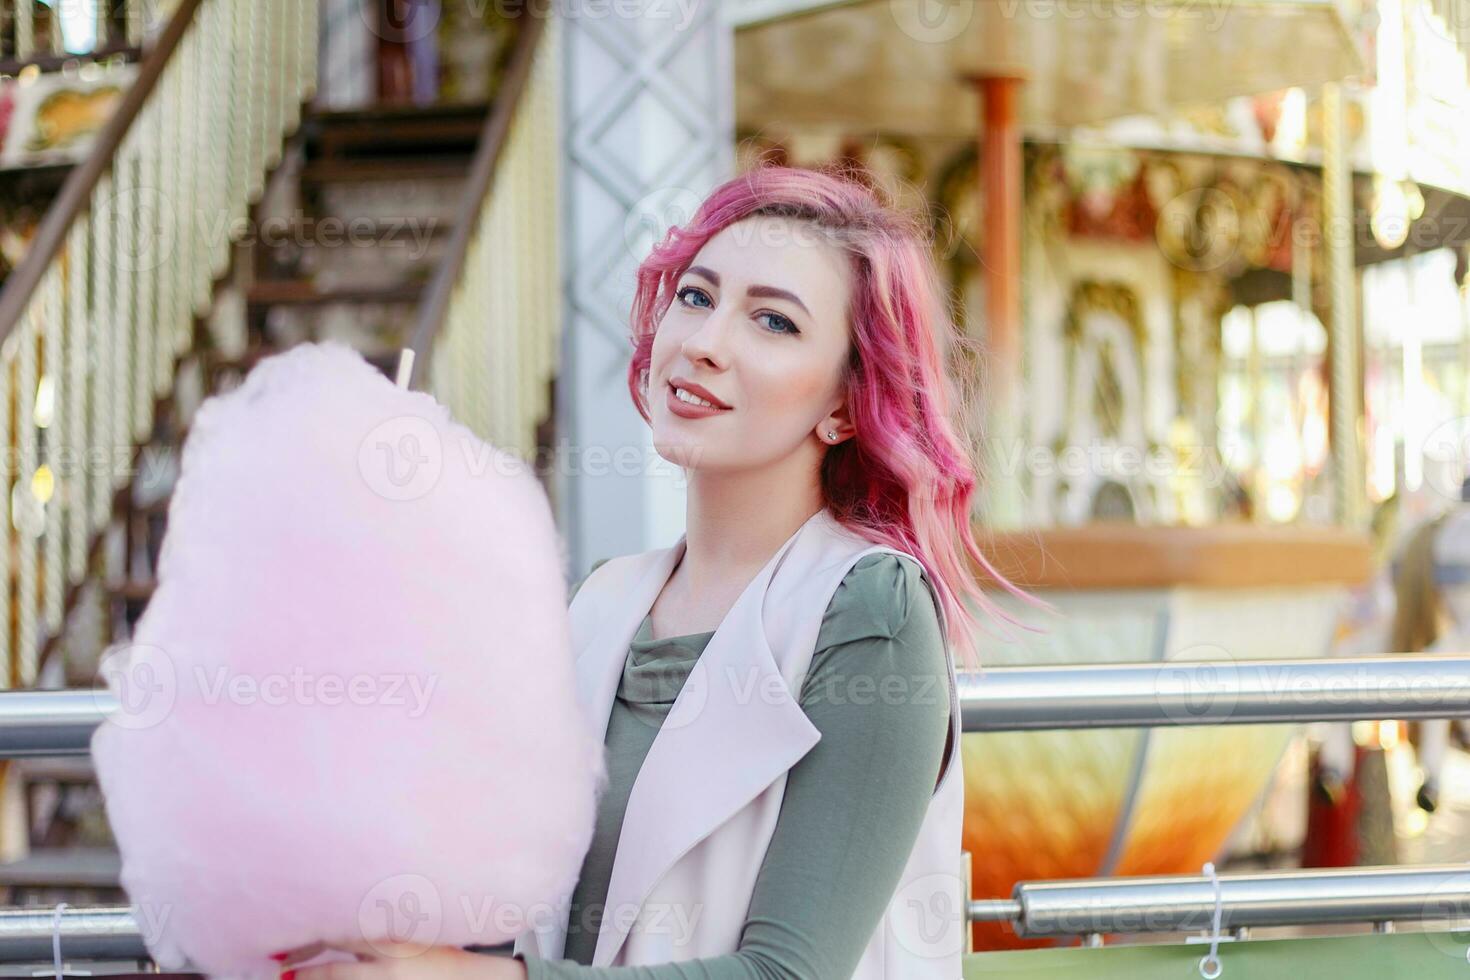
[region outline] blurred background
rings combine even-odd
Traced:
[[[973,517],[992,561],[1066,613],[1023,640],[986,639],[986,664],[999,667],[1324,658],[1465,651],[1458,592],[1470,578],[1465,486],[1470,440],[1470,1],[1444,0],[564,0],[560,5],[470,0],[0,0],[0,430],[7,440],[0,646],[10,688],[90,688],[102,649],[125,640],[151,597],[180,446],[200,400],[237,383],[259,358],[304,340],[343,339],[391,375],[404,348],[415,351],[414,377],[482,436],[533,461],[556,511],[571,580],[600,558],[668,545],[683,530],[683,477],[656,455],[624,385],[633,268],[668,227],[686,221],[712,186],[764,159],[802,167],[849,160],[928,220],[959,330],[984,342],[983,492]],[[1470,858],[1470,767],[1461,723],[1381,721],[966,734],[966,861],[974,899],[1005,898],[1018,881],[1245,870],[1461,863]],[[36,757],[5,762],[0,796],[0,896],[9,904],[121,901],[115,853],[86,757]],[[980,921],[976,949],[1068,944]]]

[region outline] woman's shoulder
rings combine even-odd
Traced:
[[[611,555],[594,561],[587,574],[571,586],[568,596],[568,601],[575,597],[576,593],[581,587],[602,565],[611,560]]]
[[[818,651],[864,639],[896,640],[939,634],[939,617],[928,576],[921,564],[909,556],[887,551],[864,555],[849,569],[830,600],[818,635]]]
[[[940,617],[926,572],[917,560],[888,551],[863,556],[850,568],[830,600],[818,634],[810,669],[802,685],[801,703],[808,711],[829,703],[873,703],[874,691],[888,691],[893,683],[922,685],[914,691],[943,691],[948,668]],[[906,711],[947,717],[948,701],[937,693],[933,697],[902,699]]]

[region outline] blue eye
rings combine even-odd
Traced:
[[[708,298],[701,289],[691,286],[684,286],[676,292],[676,297],[686,305],[691,305],[687,298],[688,294],[692,294]]]
[[[799,335],[800,331],[788,317],[778,313],[768,311],[758,314],[758,318],[764,319],[768,318],[773,325],[766,327],[771,333]],[[691,302],[689,297],[701,297],[708,302],[709,296],[701,289],[694,286],[684,286],[676,291],[675,297],[680,300],[683,305],[695,308],[713,308]]]
[[[788,318],[778,313],[770,312],[766,312],[759,315],[764,318],[771,318],[771,321],[785,325],[779,329],[775,329],[771,332],[796,334],[800,332],[793,322]]]

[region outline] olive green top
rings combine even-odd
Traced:
[[[593,838],[572,897],[564,959],[523,958],[531,980],[848,980],[894,893],[936,784],[949,726],[947,669],[935,603],[920,564],[887,551],[862,557],[846,575],[826,609],[799,701],[822,739],[788,771],[781,811],[755,883],[739,946],[733,953],[678,963],[641,967],[590,967],[625,808],[636,776],[666,714],[714,631],[652,640],[647,616],[632,641],[605,735],[609,783],[599,802]],[[476,951],[510,952],[508,944]]]

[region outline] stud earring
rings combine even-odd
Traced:
[[[836,440],[836,433],[832,430],[828,430],[827,434],[828,440]]]

